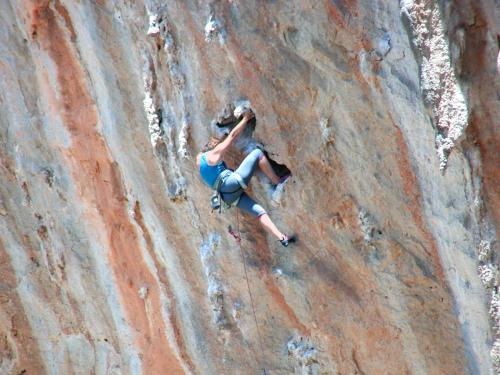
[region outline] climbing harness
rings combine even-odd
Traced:
[[[220,214],[221,213],[222,207],[221,201],[222,201],[221,197],[220,190],[222,183],[226,177],[230,175],[230,170],[226,169],[226,170],[222,171],[217,177],[212,187],[213,192],[211,196],[210,200],[212,211],[218,210]]]
[[[228,209],[239,204],[240,196],[234,201],[230,203],[225,202],[221,197],[221,193],[220,191],[222,184],[227,177],[233,175],[242,189],[245,190],[247,186],[243,179],[238,173],[233,171],[228,168],[220,173],[212,187],[213,192],[210,199],[211,207],[213,212],[217,210],[221,213],[223,204],[225,209]],[[228,192],[228,194],[235,193],[233,192]]]
[[[253,297],[250,286],[248,276],[246,262],[245,253],[242,246],[241,241],[241,235],[239,219],[239,214],[236,210],[236,233],[230,225],[228,227],[228,231],[230,235],[234,237],[236,242],[238,243],[243,264],[246,283],[248,292],[250,299],[251,305],[254,321],[256,328],[261,354],[261,358],[264,358],[264,353],[261,334],[260,335],[260,330],[256,315]],[[262,369],[261,375],[268,375],[260,360],[256,358],[257,362]]]

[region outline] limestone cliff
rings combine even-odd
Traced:
[[[499,35],[498,0],[321,0],[315,1],[185,0],[0,0],[0,374],[222,374],[275,374],[492,374],[500,370],[500,302],[498,268],[498,231],[500,227],[500,91],[497,61]],[[214,122],[227,104],[247,100],[258,115],[254,132],[248,131],[229,156],[235,166],[254,143],[263,143],[274,161],[290,169],[293,175],[277,195],[263,176],[253,177],[250,192],[265,207],[281,229],[299,236],[298,245],[284,249],[252,219],[231,209],[220,215],[210,213],[210,190],[201,183],[194,157],[215,129]],[[241,230],[243,254],[227,230],[228,224]],[[244,265],[253,299],[249,297]]]

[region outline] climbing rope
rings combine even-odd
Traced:
[[[236,210],[236,223],[237,225],[235,233],[229,225],[229,232],[235,239],[239,246],[241,256],[244,269],[244,273],[248,292],[250,299],[251,305],[254,321],[256,327],[261,355],[261,360],[257,359],[258,364],[263,369],[262,375],[267,375],[266,369],[262,365],[261,361],[264,356],[264,352],[263,348],[262,339],[259,326],[256,315],[254,302],[253,297],[250,286],[247,269],[246,262],[245,253],[241,244],[241,236],[238,210]]]

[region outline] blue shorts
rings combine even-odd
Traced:
[[[248,185],[254,173],[260,159],[264,157],[264,153],[259,149],[255,149],[249,154],[245,158],[238,168],[224,179],[221,185],[220,191],[222,199],[227,203],[230,204],[234,202],[239,198],[237,206],[239,208],[255,217],[259,217],[266,213],[265,209],[256,202],[244,192],[238,180],[234,175],[236,173],[239,175],[246,185]]]

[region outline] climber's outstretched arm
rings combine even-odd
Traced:
[[[209,164],[214,165],[220,162],[223,158],[225,152],[233,142],[241,133],[244,129],[249,120],[254,116],[253,112],[245,112],[243,119],[234,127],[226,138],[213,149],[207,153],[206,157]]]

